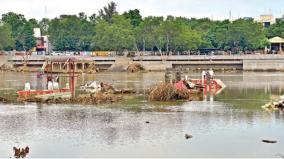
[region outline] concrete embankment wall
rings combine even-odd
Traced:
[[[172,63],[170,62],[154,61],[148,62],[150,61],[145,61],[141,62],[138,62],[146,69],[144,70],[153,71],[165,71],[167,67],[168,68],[172,68]]]
[[[6,63],[8,59],[7,56],[0,56],[0,66],[1,66]]]
[[[73,56],[78,60],[83,60],[88,61],[95,62],[97,68],[104,70],[111,69],[114,71],[121,70],[125,70],[129,64],[134,63],[140,63],[146,70],[153,71],[164,71],[168,68],[173,68],[173,69],[182,67],[182,69],[189,70],[195,70],[212,68],[218,70],[218,69],[227,70],[235,69],[239,70],[252,71],[284,71],[284,55],[235,55],[233,56],[168,56],[164,57],[158,56],[150,56],[130,58],[122,57],[89,57]],[[56,59],[65,58],[67,57],[55,57],[57,56],[46,57],[32,56],[27,58],[29,66],[37,66],[41,67],[44,62],[45,62],[45,58]],[[11,63],[17,66],[22,66],[24,61],[22,57],[11,57],[10,60]],[[7,61],[7,57],[0,57],[0,64]]]
[[[246,71],[284,71],[284,59],[275,59],[271,60],[267,59],[259,59],[257,60],[243,60],[243,70]]]
[[[182,69],[189,70],[209,69],[211,68],[215,70],[242,70],[243,68],[243,62],[241,61],[191,61],[189,62],[174,62],[172,63],[172,67],[173,69],[181,67]]]

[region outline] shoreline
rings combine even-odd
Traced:
[[[75,61],[75,73],[83,73],[95,73],[95,71],[99,71],[122,72],[127,71],[127,68],[132,65],[140,65],[144,71],[156,72],[164,71],[168,68],[173,70],[181,68],[184,71],[195,71],[209,69],[224,71],[228,70],[257,71],[284,71],[284,55],[218,55],[214,56],[192,55],[190,56],[182,55],[179,56],[153,56],[127,57],[108,57],[110,56],[102,57],[98,56],[94,57],[90,56],[28,56],[24,59],[23,57],[15,56],[7,57],[5,62],[1,61],[8,66],[12,66],[15,68],[20,68],[26,66],[26,67],[34,69],[42,69],[47,60],[55,61],[53,65],[53,69],[54,73],[60,73],[66,71],[64,67],[64,61],[58,63],[58,61],[68,58],[73,58]],[[90,67],[90,63],[95,66]],[[31,71],[28,68],[27,71]]]

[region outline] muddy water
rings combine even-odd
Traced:
[[[97,106],[63,105],[17,104],[0,104],[0,157],[9,157],[13,155],[12,146],[23,147],[28,145],[31,151],[28,157],[280,157],[284,155],[284,114],[277,112],[268,113],[262,110],[260,106],[284,93],[284,73],[260,73],[233,72],[229,73],[215,73],[227,85],[226,89],[216,96],[207,95],[203,101],[164,103],[148,103],[144,95],[148,87],[157,82],[163,80],[164,73],[129,74],[125,73],[102,73],[95,75],[78,76],[77,85],[94,79],[111,83],[120,88],[134,88],[139,92],[133,97],[127,97],[126,101],[114,104]],[[41,79],[37,79],[35,74],[11,73],[0,73],[0,95],[13,98],[13,92],[23,88],[24,81],[32,81],[32,88],[39,87]],[[276,144],[261,143],[262,139],[278,140]],[[194,137],[188,140],[184,138],[185,133],[190,133]],[[190,73],[191,78],[198,78],[200,74]],[[147,125],[145,121],[151,122]],[[64,84],[64,79],[60,82]]]

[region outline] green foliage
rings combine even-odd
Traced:
[[[279,20],[274,24],[270,26],[270,27],[266,29],[266,34],[268,38],[272,38],[278,36],[284,38],[284,21],[280,20]]]
[[[163,20],[163,17],[150,17],[145,18],[139,26],[135,30],[136,34],[136,41],[140,47],[144,50],[157,48],[160,52],[164,50],[165,51],[182,51],[196,49],[200,46],[203,41],[202,39],[202,35],[199,31],[191,29],[191,28],[188,24],[188,20],[183,18],[177,18],[170,16],[165,20]]]
[[[49,24],[50,20],[46,18],[44,18],[39,22],[38,26],[39,24],[39,28],[40,28],[43,35],[47,35],[48,29]]]
[[[149,16],[151,17],[146,17],[139,26],[135,28],[135,37],[138,48],[142,48],[144,50],[149,49],[147,50],[152,50],[155,46],[157,47],[161,45],[158,45],[164,43],[160,40],[162,40],[158,33],[158,29],[160,25],[161,25],[163,21],[163,17],[155,17]]]
[[[207,39],[210,40],[211,44],[215,47],[227,50],[229,49],[235,52],[240,51],[261,49],[265,47],[267,44],[267,38],[266,38],[264,33],[263,28],[260,24],[251,20],[238,19],[238,20],[232,22],[232,23],[228,21],[225,21],[216,25],[215,26],[215,27],[210,30],[207,36]]]
[[[35,43],[35,38],[33,36],[33,28],[31,24],[29,23],[25,23],[23,27],[22,26],[20,31],[19,29],[19,35],[17,36],[16,43],[16,49],[18,50],[22,50],[27,51],[34,47],[35,47],[36,41]]]
[[[116,9],[116,3],[111,2],[99,11],[98,15],[95,13],[89,16],[82,12],[77,15],[61,15],[59,18],[49,19],[44,18],[39,22],[35,19],[26,20],[23,15],[10,12],[2,15],[2,24],[0,27],[0,49],[12,49],[12,47],[18,50],[29,50],[35,46],[35,40],[33,36],[33,28],[40,27],[43,35],[47,35],[55,50],[60,50],[79,51],[84,50],[89,51],[94,50],[107,50],[120,51],[125,49],[134,50],[144,50],[173,52],[182,51],[195,50],[199,48],[217,48],[225,50],[231,50],[234,52],[261,49],[268,45],[267,39],[276,36],[284,37],[284,21],[278,21],[269,28],[264,29],[262,25],[252,20],[239,19],[232,22],[228,20],[218,21],[213,21],[207,18],[200,19],[168,16],[167,18],[150,16],[142,18],[138,9],[131,10],[119,15]]]
[[[14,41],[12,37],[12,33],[11,28],[8,24],[1,24],[0,22],[0,50],[11,50],[14,46]]]
[[[15,41],[15,49],[18,50],[23,50],[27,51],[34,47],[35,45],[35,39],[33,36],[33,30],[34,24],[35,26],[37,22],[33,19],[32,19],[29,21],[27,21],[23,15],[14,13],[12,12],[8,12],[10,13],[4,14],[2,15],[2,19],[3,23],[7,24],[11,26],[12,33],[12,37]]]
[[[79,16],[73,15],[61,15],[60,18],[56,18],[51,20],[48,24],[48,32],[50,40],[52,44],[55,48],[57,50],[65,51],[68,50],[72,51],[87,50],[91,50],[91,40],[94,34],[93,25],[87,20],[87,16],[83,13],[80,13]]]
[[[130,19],[132,26],[135,27],[139,26],[142,21],[142,16],[140,15],[140,11],[137,9],[133,10],[129,10],[128,12],[123,13],[123,16],[128,19]]]
[[[31,19],[29,19],[28,23],[30,24],[32,28],[39,28],[40,26],[37,20],[33,18]]]
[[[163,39],[165,48],[166,52],[180,50],[178,51],[192,50],[196,49],[201,45],[202,41],[202,34],[196,30],[192,30],[190,26],[182,19],[176,18],[171,16],[167,16],[169,17],[160,25],[158,31]]]
[[[113,16],[112,20],[114,22],[110,23],[109,23],[105,20],[101,20],[96,26],[96,35],[94,38],[95,47],[101,50],[109,50],[120,51],[124,49],[132,49],[133,47],[134,40],[133,31],[132,25],[130,24],[130,20],[125,18],[125,17],[119,15]]]
[[[117,4],[115,2],[111,1],[109,4],[102,9],[99,10],[99,17],[104,20],[110,23],[112,22],[112,17],[119,14],[118,13],[116,10]]]

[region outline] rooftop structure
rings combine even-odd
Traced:
[[[34,30],[34,36],[36,39],[36,44],[35,51],[40,52],[48,52],[46,53],[50,52],[50,44],[48,40],[48,36],[44,35],[46,36],[41,35],[41,31],[40,28],[36,28],[32,29]]]
[[[270,25],[274,24],[276,21],[276,20],[272,14],[263,14],[265,15],[260,15],[260,17],[258,21],[258,22],[262,23],[265,28],[270,27]]]
[[[269,39],[270,45],[270,51],[271,51],[282,54],[283,47],[284,41],[284,39],[279,37],[276,37]]]

